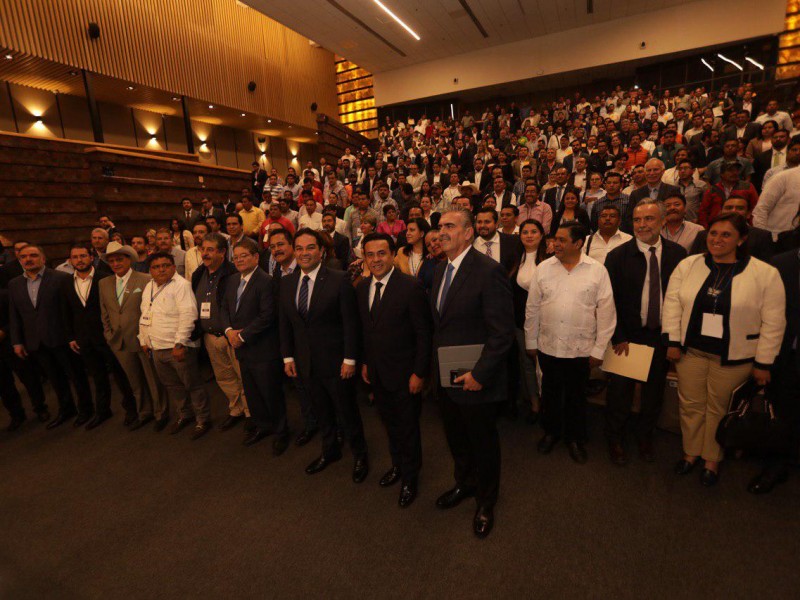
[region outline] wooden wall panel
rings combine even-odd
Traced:
[[[0,46],[94,72],[249,112],[260,114],[313,129],[317,125],[309,104],[317,101],[319,113],[337,115],[337,104],[333,53],[310,45],[307,39],[252,9],[229,0],[2,0],[0,4]],[[101,29],[99,40],[89,40],[86,30],[89,22],[97,22]],[[252,80],[258,84],[254,94],[247,91],[247,83]]]

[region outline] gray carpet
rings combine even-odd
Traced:
[[[456,597],[695,598],[796,597],[800,581],[800,517],[800,486],[797,476],[770,496],[755,498],[744,489],[756,466],[751,460],[725,463],[717,489],[701,488],[698,473],[680,479],[670,471],[680,452],[678,437],[664,432],[657,437],[658,463],[651,465],[635,460],[626,468],[613,467],[606,458],[598,413],[593,411],[589,464],[573,465],[562,445],[548,458],[534,452],[540,429],[501,418],[503,473],[495,530],[487,540],[476,540],[471,531],[472,501],[446,512],[435,509],[434,498],[452,484],[452,466],[435,406],[426,404],[422,416],[424,457],[420,496],[405,512],[396,507],[398,488],[380,489],[376,483],[389,464],[385,436],[375,409],[361,404],[373,468],[365,484],[351,483],[349,457],[319,475],[307,477],[302,470],[319,453],[319,438],[304,448],[291,447],[280,459],[271,456],[271,440],[249,449],[241,446],[242,431],[214,432],[194,443],[189,440],[190,429],[174,437],[148,429],[130,433],[121,426],[121,413],[92,433],[66,426],[47,433],[41,424],[28,421],[19,433],[0,435],[0,598],[249,598]],[[296,401],[290,399],[290,417],[295,429],[301,426]],[[213,395],[217,420],[226,412],[219,392]]]

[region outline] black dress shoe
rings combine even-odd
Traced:
[[[95,415],[86,425],[86,431],[91,430],[97,427],[107,420],[112,417],[112,413],[108,413],[103,415]]]
[[[622,466],[626,465],[628,461],[625,450],[622,444],[618,442],[610,441],[609,444],[609,457],[612,463],[618,466]]]
[[[72,425],[76,428],[80,427],[89,423],[93,416],[91,415],[80,415],[80,413],[74,421]]]
[[[268,437],[272,433],[267,429],[263,429],[257,428],[246,436],[242,444],[246,446],[251,446],[259,442]]]
[[[691,462],[684,459],[680,459],[676,464],[674,468],[674,472],[679,475],[687,475],[694,469],[698,462],[698,458]]]
[[[17,431],[27,418],[23,416],[21,417],[12,418],[7,427],[5,431],[12,432]]]
[[[588,461],[588,456],[584,444],[580,442],[570,442],[568,445],[569,454],[573,461],[579,464],[584,464]]]
[[[766,470],[755,477],[748,485],[747,492],[758,495],[770,493],[774,487],[787,481],[788,477],[788,473],[786,469],[781,469],[780,471]]]
[[[305,445],[312,440],[318,431],[318,429],[306,429],[296,436],[295,443],[296,446],[301,447]]]
[[[708,469],[703,469],[701,476],[701,481],[702,485],[706,487],[710,487],[714,486],[718,483],[719,477],[718,473]]]
[[[355,483],[362,483],[366,479],[369,469],[368,458],[365,456],[360,458],[355,459],[353,471],[352,478]]]
[[[321,472],[331,464],[340,460],[342,457],[341,453],[327,457],[323,455],[307,466],[305,470],[306,474],[311,475]]]
[[[398,504],[400,508],[406,508],[412,504],[417,495],[417,485],[415,481],[402,484],[398,500]]]
[[[651,439],[647,439],[639,441],[639,452],[640,458],[646,462],[655,462],[655,455],[653,443]]]
[[[165,416],[157,420],[154,426],[154,431],[159,432],[163,431],[167,426],[169,422],[169,416]]]
[[[133,414],[126,414],[126,415],[123,421],[123,425],[126,427],[130,428],[131,425],[138,420],[138,417],[136,413],[131,413]]]
[[[210,421],[205,422],[197,424],[194,429],[191,436],[191,440],[196,440],[204,435],[211,429],[212,425]]]
[[[388,471],[387,471],[379,481],[379,485],[382,487],[388,487],[400,480],[400,469],[397,467],[393,467]]]
[[[129,431],[134,431],[143,427],[155,419],[152,415],[148,415],[142,418],[136,418],[128,427]]]
[[[559,439],[557,436],[547,434],[543,437],[542,437],[538,444],[537,449],[540,454],[547,454],[551,453],[556,444],[558,443]]]
[[[42,423],[46,422],[50,420],[51,416],[47,408],[43,408],[36,411],[37,419]]]
[[[277,457],[282,455],[287,449],[289,444],[289,434],[287,431],[286,433],[278,435],[273,442],[272,454]]]
[[[257,427],[255,423],[253,421],[251,417],[247,417],[245,418],[244,429],[245,433],[250,433],[256,429]]]
[[[463,488],[457,486],[441,495],[436,501],[436,506],[441,509],[449,509],[458,506],[464,499],[475,496],[475,488]]]
[[[46,427],[47,430],[56,428],[72,419],[75,415],[75,413],[68,413],[66,414],[58,414]]]
[[[191,417],[186,418],[180,417],[173,423],[169,430],[169,434],[173,435],[178,433],[187,426],[195,422],[195,418]]]
[[[226,431],[236,426],[240,422],[245,418],[242,416],[237,416],[229,415],[218,427],[219,431]]]
[[[480,506],[476,512],[473,521],[473,530],[475,535],[479,538],[483,539],[490,533],[493,527],[494,518],[493,515],[493,507],[489,506]]]

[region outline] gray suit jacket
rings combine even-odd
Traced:
[[[101,314],[105,339],[113,350],[118,351],[133,352],[140,351],[138,336],[142,294],[145,287],[150,280],[150,276],[141,272],[132,271],[121,300],[121,304],[117,301],[116,292],[116,276],[103,278],[99,283]]]

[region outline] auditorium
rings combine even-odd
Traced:
[[[800,313],[800,0],[0,0],[0,499],[0,599],[160,598],[792,598],[800,584],[794,557],[800,548]]]

